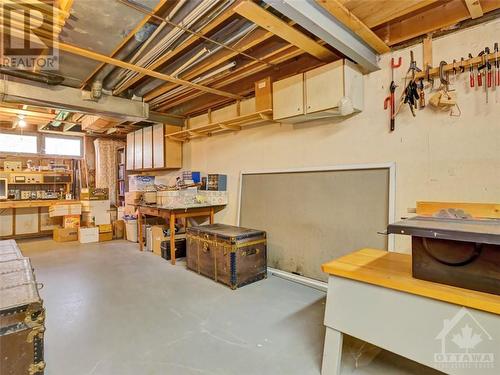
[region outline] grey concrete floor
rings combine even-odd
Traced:
[[[207,374],[319,374],[320,370],[324,333],[323,320],[325,296],[323,292],[272,276],[265,280],[244,287],[236,291],[187,270],[182,262],[174,266],[151,253],[138,252],[136,244],[124,241],[113,241],[99,244],[57,243],[48,239],[18,241],[23,253],[31,258],[38,282],[45,284],[41,292],[47,312],[45,343],[46,375]],[[361,344],[353,342],[347,346],[343,356],[343,374],[369,375],[433,374],[437,372],[382,350],[373,360],[376,349],[365,350],[359,357]],[[359,368],[353,365],[357,356]]]

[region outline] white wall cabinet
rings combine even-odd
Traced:
[[[275,121],[297,123],[321,118],[345,116],[345,108],[339,108],[339,101],[346,96],[352,104],[353,112],[360,112],[363,108],[363,76],[354,64],[347,60],[340,60],[303,73],[273,83],[273,117]]]
[[[134,132],[134,170],[143,169],[143,130],[141,129]]]
[[[176,169],[182,167],[182,143],[168,139],[164,135],[177,131],[179,127],[161,124],[157,124],[152,126],[143,128],[132,133],[127,134],[127,170],[141,171],[142,170],[167,169]]]
[[[153,154],[153,168],[165,168],[165,157],[164,153],[165,145],[164,127],[163,124],[157,124],[152,127],[152,138],[153,148],[152,146]]]
[[[135,140],[135,134],[132,132],[127,134],[126,145],[127,143],[126,152],[126,169],[129,170],[134,170],[134,166],[135,152],[134,148]]]
[[[143,133],[143,169],[149,169],[153,168],[153,128],[152,126],[150,127],[146,127],[142,129]]]

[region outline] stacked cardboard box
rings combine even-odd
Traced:
[[[98,242],[99,240],[99,229],[100,228],[91,226],[89,227],[80,227],[78,230],[78,239],[80,243],[91,243]]]
[[[101,224],[103,225],[98,225],[99,231],[99,242],[108,241],[112,240],[113,238],[113,228],[111,224]]]
[[[53,231],[53,237],[54,241],[60,242],[77,241],[78,239],[78,228],[55,228]]]
[[[62,202],[53,205],[49,207],[49,217],[53,217],[71,215],[80,215],[82,210],[82,207],[80,203],[62,203]]]
[[[78,228],[80,225],[80,215],[65,215],[63,218],[63,228]]]
[[[82,200],[82,220],[84,225],[92,225],[111,224],[110,213],[110,200]]]

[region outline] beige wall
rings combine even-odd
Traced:
[[[486,105],[484,91],[468,89],[468,74],[451,79],[458,92],[459,103],[462,113],[459,118],[435,111],[428,107],[418,113],[414,119],[406,106],[396,120],[396,132],[388,133],[388,112],[383,110],[383,103],[391,78],[389,66],[391,57],[403,56],[403,67],[397,70],[397,78],[405,73],[409,62],[409,48],[382,56],[380,63],[382,70],[365,76],[365,111],[348,119],[318,123],[306,123],[297,125],[273,124],[262,126],[232,134],[191,141],[184,146],[184,168],[203,171],[228,174],[230,201],[228,206],[215,217],[217,221],[230,224],[236,223],[237,215],[239,172],[243,170],[327,166],[356,163],[396,162],[396,218],[408,215],[407,209],[415,206],[415,200],[425,200],[495,202],[500,201],[500,87],[491,95]],[[434,67],[442,60],[449,62],[471,52],[474,56],[487,45],[491,48],[500,34],[500,19],[434,40],[433,47]],[[406,239],[398,238],[395,247],[401,251],[409,251],[409,243]],[[419,66],[422,66],[422,44],[412,46]],[[401,91],[401,86],[397,91],[398,96]]]

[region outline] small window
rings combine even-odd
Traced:
[[[66,138],[52,137],[46,136],[44,139],[45,147],[44,154],[51,155],[76,156],[81,157],[81,150],[82,140],[78,138]]]
[[[16,134],[8,134],[2,133],[0,136],[0,152],[11,153],[30,153],[37,154],[37,136]]]

